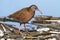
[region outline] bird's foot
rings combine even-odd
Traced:
[[[19,33],[22,37],[23,33],[22,32],[21,33],[19,29]]]
[[[20,32],[18,33],[22,35],[24,33]]]
[[[24,34],[21,32],[19,32],[20,36],[22,36]]]
[[[30,35],[32,33],[29,32],[25,32]]]

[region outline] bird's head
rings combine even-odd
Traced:
[[[36,11],[39,11],[42,15],[41,9],[40,11],[36,5],[31,5],[30,8],[34,11],[38,10]]]

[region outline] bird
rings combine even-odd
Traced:
[[[39,11],[42,15],[42,11],[40,10],[39,9],[36,5],[30,5],[30,6],[23,8],[15,12],[14,13],[9,15],[9,16],[7,17],[12,18],[19,21],[21,27],[21,24],[24,24],[25,31],[28,33],[29,33],[28,30],[27,25],[26,27],[26,23],[27,23],[34,17],[35,13],[35,11]],[[22,32],[20,30],[20,26],[19,28],[19,33],[22,34]]]

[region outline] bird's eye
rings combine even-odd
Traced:
[[[35,9],[37,9],[36,6]]]
[[[37,9],[36,6],[35,9]]]

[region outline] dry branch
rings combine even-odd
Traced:
[[[9,21],[12,22],[20,22],[18,20],[9,18],[3,17],[5,18],[0,18],[0,21],[5,22]]]

